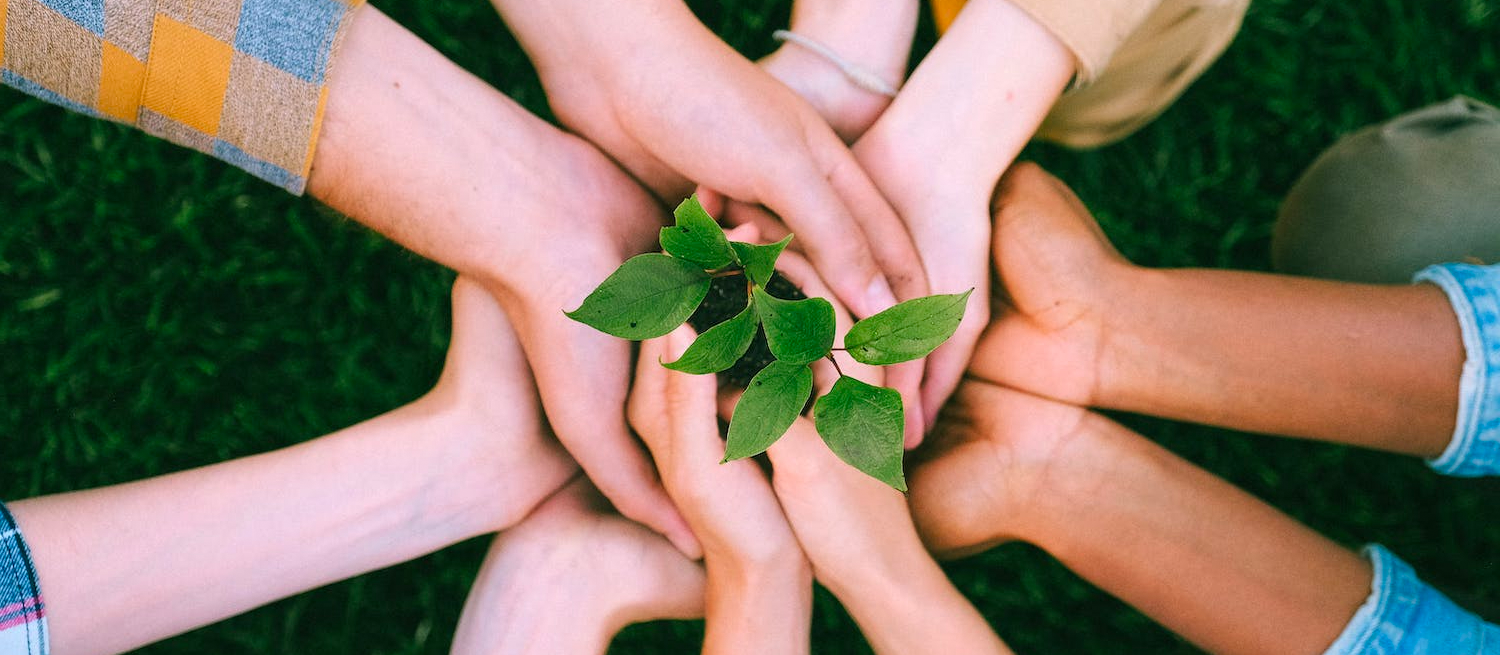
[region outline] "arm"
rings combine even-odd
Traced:
[[[1129,264],[1114,251],[1084,207],[1061,183],[1032,165],[1011,172],[996,193],[995,262],[1010,302],[993,327],[997,346],[976,356],[972,372],[983,378],[1061,400],[1249,430],[1342,442],[1428,457],[1437,457],[1453,435],[1464,349],[1455,315],[1440,289],[1429,285],[1373,286],[1231,271],[1142,269]]]
[[[1208,651],[1221,654],[1320,653],[1335,641],[1371,589],[1370,564],[1252,497],[1122,427],[1088,411],[981,382],[968,382],[955,398],[949,421],[940,429],[939,448],[913,470],[911,506],[928,545],[942,552],[971,552],[1008,539],[1021,539],[1042,547],[1080,575]]]
[[[852,63],[898,88],[905,76],[919,9],[918,0],[797,0],[793,4],[789,30],[818,42]],[[759,62],[763,69],[782,82],[808,102],[845,142],[854,142],[870,127],[890,103],[892,99],[854,84],[830,61],[794,43],[787,43]]]
[[[684,552],[695,553],[698,547],[655,478],[655,472],[625,425],[624,408],[630,360],[630,345],[567,319],[562,311],[574,307],[626,257],[653,248],[661,221],[658,204],[593,147],[542,122],[381,14],[368,7],[355,17],[330,86],[327,113],[310,181],[310,192],[339,210],[421,254],[476,278],[506,306],[528,356],[549,418],[563,444],[623,514],[669,536]]]
[[[543,436],[534,393],[504,314],[478,286],[462,281],[455,287],[455,336],[442,380],[432,392],[410,405],[330,435],[278,451],[133,483],[19,501],[11,506],[35,557],[56,653],[104,653],[128,650],[305,590],[417,557],[448,545],[517,522],[574,471],[572,465]]]

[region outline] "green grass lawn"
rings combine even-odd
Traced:
[[[291,445],[396,407],[429,388],[440,368],[447,340],[447,291],[452,275],[358,226],[217,162],[123,128],[86,119],[5,89],[0,97],[0,435],[0,497],[12,499],[127,481]],[[1126,256],[1146,265],[1264,269],[1276,204],[1303,168],[1341,133],[1459,93],[1500,103],[1500,3],[1495,0],[1400,1],[1256,0],[1232,49],[1168,113],[1123,143],[1090,153],[1038,146],[1027,152],[1078,190]],[[1130,425],[1343,543],[1383,542],[1434,582],[1481,612],[1500,605],[1500,530],[1497,482],[1441,479],[1408,458],[1132,417]],[[314,591],[148,648],[149,653],[444,653],[486,540],[474,540],[414,562]],[[1022,653],[1193,652],[1192,648],[1027,545],[1011,545],[949,566],[949,572],[1005,639]],[[487,3],[405,2],[383,8],[456,61],[544,115],[545,97],[518,47]],[[708,25],[749,56],[765,54],[790,10],[786,0],[694,2]],[[615,642],[619,653],[691,652],[701,637],[701,623],[673,622],[632,627]],[[855,626],[830,597],[821,594],[813,626],[815,653],[868,652]],[[925,22],[920,43],[934,39]]]

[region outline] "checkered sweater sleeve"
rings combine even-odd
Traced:
[[[334,54],[360,0],[0,0],[0,76],[5,84],[42,99],[96,117],[134,125],[151,134],[215,156],[295,194],[304,192],[327,95],[326,84]]]
[[[10,512],[0,503],[0,655],[45,655],[49,652],[46,613],[30,552]]]

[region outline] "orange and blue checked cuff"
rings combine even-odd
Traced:
[[[5,84],[42,99],[93,116],[134,125],[151,134],[219,158],[298,195],[304,192],[326,100],[328,75],[338,44],[360,0],[0,0],[0,77]]]

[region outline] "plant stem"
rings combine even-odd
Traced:
[[[711,278],[718,278],[727,277],[735,275],[740,275],[744,273],[743,269],[738,269],[734,270],[721,270],[711,274]]]
[[[842,370],[838,363],[835,359],[831,353],[825,358],[832,363],[840,377],[844,377],[845,375]],[[841,349],[833,349],[836,350],[843,350]]]

